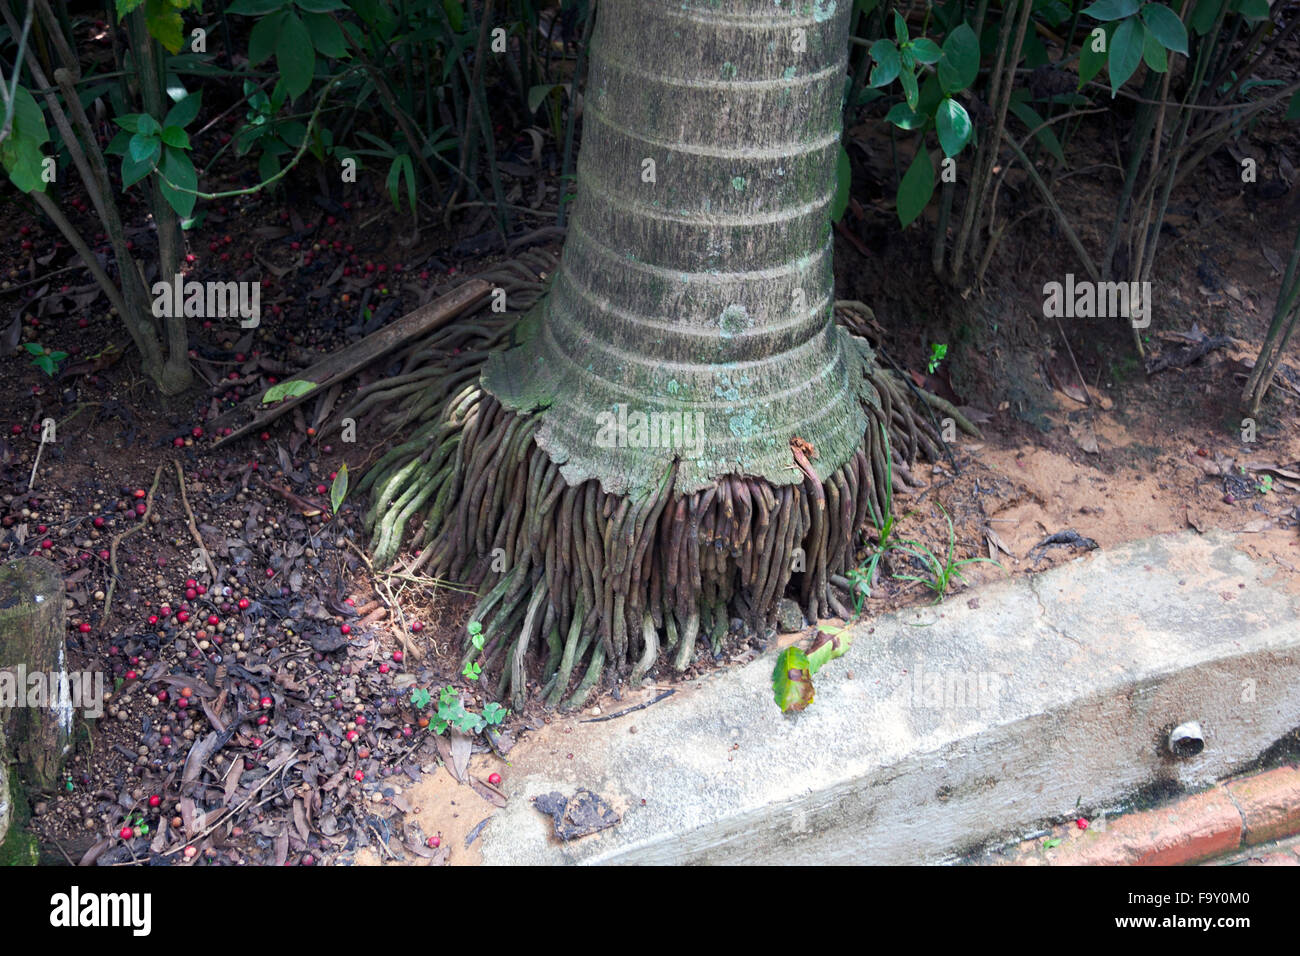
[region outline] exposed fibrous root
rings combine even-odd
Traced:
[[[915,483],[907,465],[921,454],[937,460],[940,437],[908,400],[907,389],[890,373],[868,363],[866,376],[878,401],[865,401],[870,423],[855,454],[825,480],[818,480],[806,452],[795,449],[802,482],[778,486],[762,479],[732,474],[689,496],[674,492],[675,464],[655,489],[639,497],[608,495],[595,480],[571,487],[534,440],[538,418],[508,411],[461,365],[441,356],[438,366],[456,379],[432,401],[420,390],[388,422],[416,421],[416,433],[370,468],[362,484],[374,502],[367,518],[378,566],[394,559],[411,517],[423,514],[416,566],[476,587],[481,597],[472,617],[489,637],[480,652],[467,641],[465,658],[498,675],[497,694],[523,705],[531,660],[547,704],[581,707],[607,670],[636,684],[665,656],[681,671],[690,666],[702,638],[716,653],[734,617],[763,632],[773,623],[777,602],[790,588],[809,619],[848,614],[848,596],[836,595],[855,560],[860,531],[882,520],[886,480],[903,489]],[[382,383],[386,392],[439,381],[423,377]],[[586,671],[571,694],[568,687],[585,660]]]

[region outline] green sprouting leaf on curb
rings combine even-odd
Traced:
[[[337,514],[347,494],[348,488],[348,472],[347,463],[342,463],[339,468],[332,482],[330,490],[331,509],[333,513]]]
[[[844,655],[852,645],[853,638],[852,631],[847,627],[833,627],[819,624],[818,628],[820,632],[806,656],[809,666],[810,674],[815,674],[829,662]]]
[[[807,655],[797,646],[791,646],[784,649],[778,656],[772,678],[775,701],[783,713],[803,710],[814,701],[814,691],[811,678],[811,668]]]
[[[1062,840],[1061,838],[1053,838],[1044,841],[1042,845],[1046,849],[1051,849],[1055,848],[1061,844]]]
[[[896,205],[900,222],[903,227],[910,225],[922,212],[933,194],[934,186],[934,172],[928,152],[922,147],[918,151],[913,161],[901,180],[897,196]]]
[[[262,404],[269,404],[285,398],[301,396],[307,394],[316,388],[316,384],[307,380],[299,380],[295,379],[277,383],[266,391],[262,398]]]
[[[838,154],[836,172],[836,191],[831,208],[831,217],[833,222],[840,222],[849,203],[851,186],[851,167],[849,155],[841,144]]]

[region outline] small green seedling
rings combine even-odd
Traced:
[[[49,377],[53,377],[59,364],[69,356],[67,352],[52,350],[35,343],[27,343],[24,347],[27,352],[33,356],[30,363],[41,370]]]
[[[1002,567],[999,563],[989,558],[979,557],[955,560],[955,532],[952,522],[945,509],[940,506],[948,526],[949,538],[947,552],[942,561],[923,544],[910,540],[905,541],[896,546],[897,550],[911,554],[922,562],[927,573],[922,575],[895,575],[895,579],[921,582],[936,593],[935,603],[942,601],[955,578],[964,578],[960,568],[976,562],[990,563]]]
[[[929,374],[933,375],[942,361],[947,357],[948,345],[941,343],[932,343],[929,361],[928,360],[927,370]]]

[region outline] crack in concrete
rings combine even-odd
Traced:
[[[1027,576],[1028,585],[1037,603],[1041,615],[1044,622],[1052,632],[1073,643],[1081,649],[1085,649],[1085,645],[1078,639],[1070,635],[1057,625],[1051,618],[1041,595],[1038,590],[1037,583],[1039,574],[1034,573]]]

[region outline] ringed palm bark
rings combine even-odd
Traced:
[[[857,535],[880,511],[891,448],[899,463],[936,448],[937,436],[913,413],[897,383],[877,366],[869,345],[835,324],[830,223],[847,52],[848,0],[603,0],[593,32],[574,210],[561,261],[548,293],[511,331],[511,347],[488,357],[480,379],[440,403],[442,429],[382,462],[371,519],[433,502],[425,517],[426,555],[435,570],[480,586],[485,666],[502,665],[498,689],[522,701],[533,648],[550,650],[535,672],[551,704],[560,702],[581,662],[588,668],[568,703],[580,706],[606,667],[638,682],[666,651],[683,670],[703,637],[719,643],[736,615],[762,628],[792,581],[807,615],[847,614],[832,581],[854,563]],[[404,519],[381,534],[376,557],[392,559]]]

